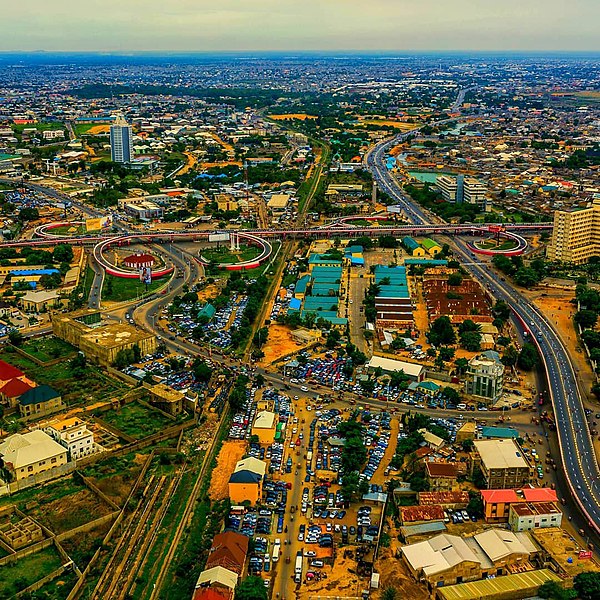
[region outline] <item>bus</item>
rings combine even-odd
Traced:
[[[280,554],[281,544],[281,539],[277,538],[274,543],[272,550],[272,562],[274,563],[278,562]]]

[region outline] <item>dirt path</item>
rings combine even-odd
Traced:
[[[220,500],[228,497],[228,482],[237,462],[241,459],[244,454],[246,446],[246,442],[241,440],[225,441],[217,458],[217,466],[212,472],[209,496],[213,500]]]

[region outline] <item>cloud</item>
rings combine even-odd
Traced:
[[[0,50],[85,50],[108,51],[128,50],[169,51],[281,50],[367,50],[482,49],[597,50],[600,37],[600,3],[596,0],[460,0],[255,0],[82,0],[26,0],[26,11],[21,3],[13,2],[4,7],[0,27]]]

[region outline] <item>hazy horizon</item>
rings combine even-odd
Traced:
[[[217,4],[203,0],[120,0],[90,0],[84,3],[74,3],[70,0],[54,0],[51,5],[41,0],[29,0],[26,11],[22,5],[13,4],[4,7],[0,31],[0,52],[172,53],[233,53],[308,52],[337,53],[490,52],[596,52],[600,50],[600,3],[596,0],[577,0],[567,3],[562,0],[506,0],[502,4],[488,0],[456,0],[451,4],[438,0],[422,0],[417,3],[406,0],[371,0],[368,4],[354,0],[223,0]]]

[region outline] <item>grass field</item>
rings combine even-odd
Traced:
[[[153,280],[151,284],[147,286],[140,282],[138,278],[133,278],[129,279],[107,275],[102,288],[102,299],[117,302],[121,302],[144,297],[153,293],[167,281],[167,278]]]
[[[507,250],[518,247],[517,246],[516,242],[512,240],[506,240],[502,241],[498,246],[495,240],[487,240],[482,243],[476,243],[475,246],[482,249]]]
[[[82,288],[83,298],[85,302],[89,297],[90,293],[94,280],[95,274],[92,268],[86,263],[86,266],[82,282],[80,278],[80,284]]]
[[[218,248],[207,248],[202,251],[202,255],[205,259],[219,263],[237,263],[246,261],[258,257],[262,250],[254,246],[248,246],[240,245],[240,253],[231,253],[229,248],[225,246]]]
[[[361,119],[359,124],[372,125],[386,127],[393,127],[399,129],[403,131],[408,131],[418,126],[418,124],[401,122],[393,120],[387,119]]]
[[[77,136],[86,135],[96,135],[105,133],[109,133],[110,126],[105,124],[93,123],[83,123],[74,125],[74,129]]]
[[[159,413],[151,410],[137,403],[129,403],[117,411],[115,410],[109,411],[102,414],[101,418],[124,433],[138,439],[151,435],[167,427],[171,426],[176,423]]]
[[[35,123],[31,124],[14,124],[10,127],[17,133],[21,134],[24,129],[35,128],[38,132],[50,130],[60,130],[58,129],[66,130],[66,126],[62,123]]]
[[[88,365],[84,377],[74,377],[70,370],[68,360],[51,366],[39,366],[32,361],[6,348],[0,354],[1,359],[24,371],[26,375],[37,383],[49,385],[61,394],[64,401],[71,405],[79,404],[83,402],[88,403],[106,399],[120,394],[128,388],[125,384],[106,375],[103,371],[96,367]]]
[[[0,598],[6,598],[13,597],[16,593],[48,575],[61,566],[62,561],[58,553],[53,546],[36,553],[25,557],[15,563],[3,566],[0,581]]]
[[[64,358],[72,356],[77,352],[76,348],[60,339],[53,336],[28,340],[21,345],[21,350],[43,362],[47,362],[59,358]]]
[[[292,119],[299,120],[303,121],[309,119],[317,119],[318,117],[313,115],[309,115],[304,113],[293,113],[291,114],[285,114],[269,115],[269,118],[275,120],[281,120]]]
[[[77,225],[67,225],[54,228],[48,232],[58,235],[77,235],[81,234],[86,233],[85,229],[85,225],[81,224]]]
[[[35,501],[39,504],[48,504],[66,497],[83,490],[82,486],[74,481],[71,475],[39,487],[31,487],[0,499],[0,507],[8,506],[13,504],[25,512],[29,512],[26,507],[30,502]]]

